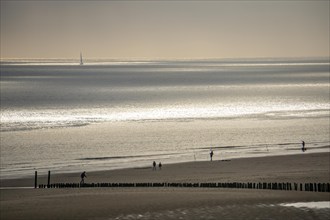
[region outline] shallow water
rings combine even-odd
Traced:
[[[329,202],[321,202],[324,203],[328,203],[328,207],[320,208],[308,207],[308,203],[307,205],[303,207],[285,206],[277,204],[239,205],[217,206],[208,207],[188,208],[187,209],[183,208],[172,210],[168,210],[161,212],[149,212],[138,214],[122,215],[115,218],[109,218],[119,220],[134,219],[211,219],[280,219],[304,219],[302,220],[315,219],[326,220],[330,218],[330,209]],[[314,203],[317,204],[318,202]]]
[[[330,209],[330,201],[322,201],[320,202],[306,202],[290,203],[286,203],[280,204],[281,206],[292,207],[301,208],[318,209]]]

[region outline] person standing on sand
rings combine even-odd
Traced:
[[[157,162],[153,161],[153,170],[156,170],[156,163]]]
[[[159,170],[161,170],[162,166],[161,162],[159,162]]]
[[[81,179],[80,184],[84,184],[84,178],[86,177],[87,178],[85,170],[82,174],[81,172]]]
[[[214,154],[212,149],[211,148],[210,155],[210,161],[212,161],[213,155]]]
[[[302,143],[302,152],[305,152],[306,150],[305,146],[305,142],[303,140]]]

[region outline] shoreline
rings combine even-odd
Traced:
[[[217,160],[213,161],[228,161],[240,159],[244,159],[266,157],[264,158],[276,157],[289,156],[300,155],[302,154],[300,149],[295,149],[295,151],[288,151],[284,153],[266,154],[267,153],[261,154],[247,154],[235,157],[230,157],[224,156],[225,159]],[[147,169],[151,167],[141,162],[140,164],[136,164],[136,166],[132,165],[133,166],[125,166],[121,167],[119,166],[113,167],[109,167],[109,169],[103,168],[100,169],[99,166],[92,168],[88,168],[86,171],[90,173],[101,172],[105,172],[118,170],[135,169]],[[49,170],[53,172],[54,170],[48,169],[43,168],[43,174],[40,175],[40,170],[31,170],[31,174],[22,174],[18,177],[8,176],[2,176],[0,171],[0,188],[1,186],[1,180],[5,180],[7,181],[21,179],[25,179],[34,178],[34,171],[38,171],[38,176],[45,177],[47,176],[47,171]],[[314,147],[303,153],[304,154],[315,154],[330,153],[330,145],[323,145],[318,147]],[[167,161],[166,162],[167,165],[183,164],[188,163],[202,162],[206,162],[209,160],[201,159],[197,159],[199,160]],[[58,170],[54,171],[58,174],[75,174],[80,172],[73,170],[67,170],[58,172]],[[147,156],[141,155],[136,157],[144,157],[151,156],[150,161],[155,160],[154,156],[166,156],[172,154],[162,154],[158,155],[157,154],[153,155],[145,155]],[[203,156],[203,158],[209,158],[208,153],[203,153],[199,150],[199,157]],[[212,149],[216,150],[221,149],[221,147],[215,147]],[[203,149],[207,150],[209,148],[200,148],[197,150]],[[173,153],[176,155],[181,155],[180,153]],[[99,159],[103,161],[103,158]],[[132,155],[128,157],[133,157]],[[161,158],[158,160],[162,160]],[[106,165],[107,167],[110,165]],[[261,144],[266,145],[267,144]]]
[[[263,121],[247,119],[223,121],[223,120],[170,121],[161,121],[146,123],[132,122],[101,123],[88,126],[60,129],[49,129],[25,132],[10,132],[1,134],[2,144],[2,155],[1,179],[14,179],[24,177],[33,177],[35,169],[40,174],[47,175],[48,169],[53,173],[70,173],[86,171],[88,172],[110,170],[132,167],[150,166],[153,160],[160,161],[166,164],[188,161],[194,161],[194,154],[197,161],[205,161],[209,159],[209,147],[214,148],[215,153],[214,159],[227,159],[237,157],[265,156],[283,154],[299,154],[301,145],[300,139],[302,135],[297,135],[286,139],[287,133],[294,129],[298,129],[296,134],[304,134],[308,129],[312,129],[309,135],[303,135],[307,143],[308,153],[326,151],[330,152],[330,148],[318,148],[322,146],[329,146],[329,141],[323,134],[328,132],[328,125],[324,119],[292,119],[288,125],[282,121],[267,120]],[[253,135],[244,135],[245,130],[251,127],[255,128]],[[233,131],[237,134],[242,134],[242,138],[230,140]],[[218,135],[219,124],[224,128],[222,136]],[[314,130],[320,131],[318,135],[312,135]],[[148,138],[144,138],[141,132],[148,135]],[[11,146],[16,146],[13,153]],[[25,157],[22,155],[30,155]],[[59,147],[57,150],[53,149]]]

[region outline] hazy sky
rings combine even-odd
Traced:
[[[178,2],[168,1],[155,2],[151,1],[66,1],[1,1],[1,58],[78,58],[81,50],[86,58],[233,58],[256,57],[294,57],[329,56],[329,1],[312,0],[308,1],[185,1]]]

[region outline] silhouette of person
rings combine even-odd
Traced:
[[[303,140],[302,143],[302,152],[305,152],[306,150],[305,146],[305,142]]]
[[[156,163],[157,162],[153,161],[153,170],[156,170]]]
[[[210,155],[210,159],[212,162],[213,154],[214,154],[212,149],[211,148]]]
[[[81,172],[81,179],[80,184],[84,184],[84,178],[86,177],[87,178],[85,170],[82,174]]]
[[[161,162],[159,162],[159,168],[161,171],[162,166]]]

